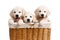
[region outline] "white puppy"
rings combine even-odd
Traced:
[[[25,13],[23,19],[24,23],[25,23],[30,26],[26,27],[28,28],[32,28],[34,24],[35,21],[36,23],[35,16],[33,13]]]
[[[19,24],[23,23],[22,17],[23,15],[26,11],[24,9],[17,7],[15,9],[14,7],[10,13],[10,15],[12,19],[9,19],[8,23],[11,25],[21,25]]]
[[[35,17],[33,13],[25,13],[23,19],[25,23],[31,23],[35,22],[35,19],[34,21]]]
[[[43,7],[45,6],[41,6],[39,7],[35,10],[35,14],[38,21],[39,23],[40,21],[40,26],[44,26],[48,24],[50,24],[50,22],[48,18],[48,17],[50,13],[48,9],[49,8]]]

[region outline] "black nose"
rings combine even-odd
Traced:
[[[15,16],[18,17],[18,15]]]
[[[42,18],[44,15],[45,14],[41,14]]]
[[[30,22],[30,19],[27,19],[27,22]]]

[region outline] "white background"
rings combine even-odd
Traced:
[[[34,11],[38,6],[43,5],[49,8],[49,9],[51,13],[49,18],[50,18],[52,23],[51,26],[52,30],[51,31],[51,40],[60,40],[60,4],[59,6],[60,2],[59,0],[0,0],[0,40],[9,40],[9,32],[8,19],[10,18],[9,14],[12,8],[16,7],[17,6],[21,7],[25,9],[26,9],[26,11],[30,12],[34,12]]]

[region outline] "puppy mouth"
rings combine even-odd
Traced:
[[[19,15],[15,15],[15,22],[18,22],[20,18]]]
[[[44,16],[39,17],[42,18],[44,18]]]
[[[19,22],[17,21],[21,18],[17,17],[15,18],[15,22]]]
[[[18,17],[14,18],[17,19],[21,19]]]

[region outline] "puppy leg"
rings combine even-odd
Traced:
[[[8,24],[9,22],[9,25],[14,26],[18,25],[16,24],[18,23],[13,21],[15,20],[9,19]]]
[[[40,23],[41,27],[46,28],[50,28],[50,26],[51,22],[47,19],[40,21]]]

